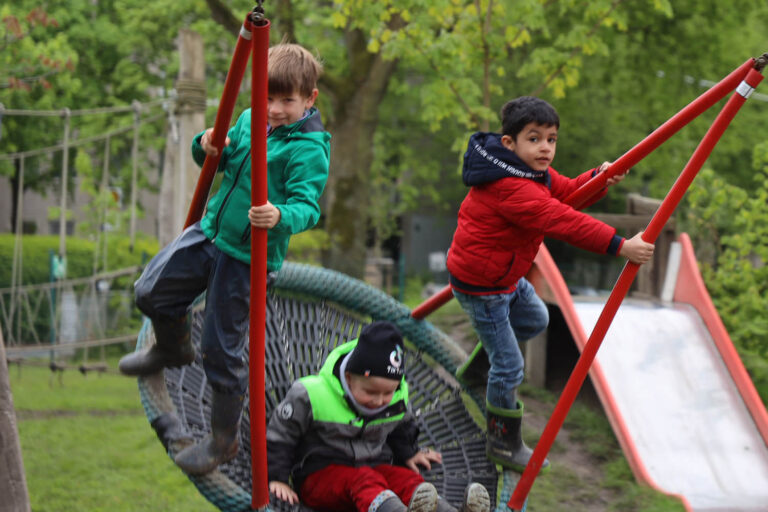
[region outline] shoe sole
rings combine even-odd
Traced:
[[[438,495],[436,488],[431,483],[424,482],[417,487],[414,492],[408,505],[407,512],[435,512],[437,507]]]
[[[471,483],[465,491],[464,506],[461,510],[461,512],[490,512],[490,497],[485,487],[478,483]]]

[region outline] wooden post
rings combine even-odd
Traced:
[[[654,255],[651,261],[641,266],[638,272],[635,290],[638,295],[653,297],[660,297],[669,255],[671,244],[675,239],[674,219],[670,219],[664,226],[655,243]],[[644,215],[651,216],[655,214],[662,202],[661,200],[648,198],[635,194],[629,194],[627,200],[627,213],[631,215]],[[634,236],[637,231],[627,235]],[[644,225],[641,229],[645,229]]]
[[[192,159],[190,149],[193,137],[205,128],[206,93],[205,88],[205,68],[202,38],[198,33],[187,29],[180,29],[178,39],[180,67],[176,84],[177,98],[171,116],[165,151],[165,168],[162,176],[159,207],[158,235],[161,246],[168,244],[183,230],[188,208],[192,199],[200,170]]]
[[[0,479],[0,512],[30,512],[28,493],[23,464],[10,385],[5,349],[2,333],[0,331],[0,467],[4,468],[3,475]]]

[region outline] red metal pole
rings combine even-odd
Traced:
[[[578,209],[595,194],[605,187],[607,180],[614,175],[625,172],[662,144],[683,127],[732,91],[742,81],[754,64],[755,60],[751,58],[746,62],[675,115],[614,162],[606,171],[597,175],[567,197],[564,202]],[[413,310],[411,316],[417,319],[422,319],[436,310],[449,301],[453,296],[448,285]]]
[[[518,510],[522,508],[532,485],[555,438],[586,377],[597,352],[616,313],[639,269],[639,265],[628,262],[618,279],[570,377],[522,475],[508,503],[509,509]],[[653,244],[717,142],[751,92],[763,78],[760,72],[750,68],[746,77],[721,111],[710,128],[650,222],[642,237],[646,241]]]
[[[683,127],[735,89],[754,65],[755,59],[751,58],[717,84],[704,93],[688,105],[614,162],[606,171],[597,175],[567,197],[564,202],[578,209],[596,193],[603,188],[610,177],[625,172],[662,144]]]
[[[449,284],[429,298],[420,305],[413,309],[411,315],[414,318],[419,320],[424,318],[436,310],[451,299],[453,296],[452,290]]]
[[[266,311],[267,243],[267,229],[251,227],[251,270],[249,342],[249,380],[252,482],[252,508],[259,509],[269,504],[269,494],[267,476],[265,381],[265,333]],[[267,66],[270,22],[263,19],[252,24],[252,83],[251,106],[251,204],[257,206],[267,204],[267,101],[268,87]]]
[[[237,41],[233,57],[227,77],[214,124],[213,138],[212,142],[218,150],[218,156],[207,156],[200,174],[188,212],[184,227],[185,228],[197,222],[202,216],[221,155],[239,90],[246,68],[251,46],[251,24],[248,16],[245,20]]]

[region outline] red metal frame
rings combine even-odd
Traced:
[[[269,505],[269,494],[267,477],[265,375],[266,278],[267,274],[267,229],[251,227],[251,270],[249,342],[249,372],[252,484],[252,508],[257,509]],[[268,88],[267,65],[270,23],[266,19],[263,24],[253,25],[252,37],[251,149],[251,180],[251,204],[257,206],[267,204],[267,102]]]
[[[246,17],[236,44],[235,50],[227,77],[214,124],[212,143],[218,150],[217,156],[207,156],[197,183],[184,226],[185,229],[201,219],[215,174],[220,160],[238,93],[244,74],[252,45],[251,40],[251,23],[249,17]]]
[[[266,139],[268,82],[267,69],[270,23],[265,17],[252,24],[250,12],[242,26],[223,91],[213,130],[212,143],[218,150],[217,156],[207,156],[199,177],[184,227],[189,226],[200,220],[219,164],[238,93],[250,55],[252,59],[251,130],[251,204],[259,206],[267,203],[267,144]],[[251,431],[252,497],[252,509],[262,509],[269,504],[267,473],[265,385],[265,351],[267,230],[251,227],[250,308],[249,339],[249,407]]]
[[[639,265],[627,262],[615,285],[571,375],[520,479],[508,503],[509,508],[515,510],[522,508],[532,485],[541,468],[542,464],[578,393],[609,327],[616,313],[639,269]],[[698,146],[682,172],[650,222],[642,237],[646,242],[653,243],[678,204],[714,147],[732,120],[747,98],[737,90],[723,108]],[[744,82],[753,88],[759,84],[763,77],[761,73],[752,67],[748,72]]]

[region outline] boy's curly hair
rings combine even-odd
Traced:
[[[317,86],[317,81],[322,72],[322,65],[310,52],[298,44],[280,43],[270,48],[268,54],[268,90],[270,94],[281,95],[287,95],[298,93],[305,97],[309,97]]]
[[[522,96],[507,102],[501,109],[500,114],[502,122],[502,135],[508,135],[515,139],[518,135],[527,124],[533,122],[545,126],[555,126],[559,128],[559,117],[554,107],[544,100],[530,96]]]

